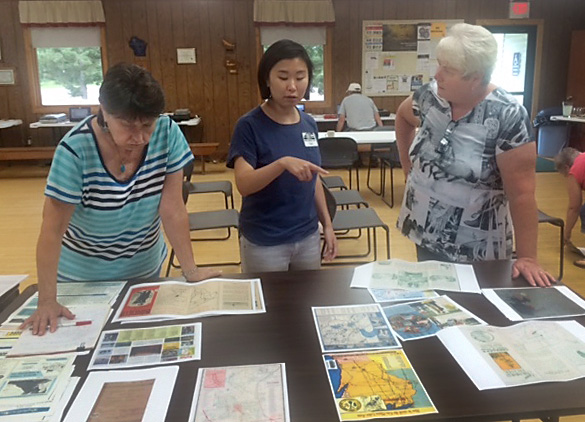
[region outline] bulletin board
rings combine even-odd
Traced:
[[[403,96],[408,95],[429,81],[434,77],[437,66],[435,49],[439,41],[446,36],[447,30],[456,23],[464,22],[461,20],[443,20],[439,21],[419,20],[386,20],[382,21],[363,21],[362,72],[362,93],[369,96]]]

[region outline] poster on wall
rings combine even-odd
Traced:
[[[363,21],[362,72],[362,85],[364,94],[370,96],[401,96],[408,95],[433,78],[437,67],[435,52],[436,46],[441,39],[446,36],[447,31],[452,25],[463,21],[459,20],[431,21],[401,20],[399,21]]]

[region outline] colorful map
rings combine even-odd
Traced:
[[[370,418],[381,418],[411,416],[437,412],[406,356],[402,350],[389,350],[385,351],[344,354],[329,354],[324,356],[325,363],[340,420],[360,420]]]

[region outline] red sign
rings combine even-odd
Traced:
[[[509,10],[509,18],[529,18],[530,7],[530,3],[527,1],[523,2],[511,2]]]

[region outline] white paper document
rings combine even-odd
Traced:
[[[197,376],[197,381],[189,418],[189,422],[229,421],[248,422],[268,421],[273,422],[286,422],[290,421],[286,381],[285,364],[281,363],[270,364],[206,368],[199,368]]]
[[[425,299],[439,297],[437,293],[432,290],[415,291],[394,289],[388,289],[368,288],[368,291],[374,300],[374,301],[379,303],[386,302],[399,302],[420,300]]]
[[[400,344],[390,326],[379,304],[367,304],[363,305],[332,306],[326,307],[313,307],[312,310],[316,327],[322,350],[324,352],[398,348]]]
[[[168,364],[201,359],[201,323],[189,323],[189,324],[130,329],[103,331],[98,344],[92,358],[88,370],[101,369],[117,369],[158,364]]]
[[[64,422],[74,422],[87,421],[91,418],[91,422],[108,422],[120,420],[138,420],[142,422],[157,422],[164,421],[172,394],[179,366],[165,366],[148,369],[135,370],[91,372],[80,390],[66,416]],[[130,415],[134,419],[129,419]]]
[[[413,291],[433,290],[456,291],[476,293],[482,293],[472,265],[446,263],[437,261],[411,262],[396,259],[374,262],[355,267],[350,287],[361,288],[384,289],[397,289]]]
[[[509,319],[513,321],[519,321],[533,319],[556,318],[576,316],[585,314],[585,301],[569,288],[566,286],[554,286],[547,288],[532,287],[522,288],[490,289],[483,289],[482,291],[485,297],[491,302]]]
[[[24,421],[29,422],[59,420],[59,414],[71,396],[76,380],[70,377],[73,370],[73,363],[75,356],[70,354],[52,357],[48,356],[39,356],[24,358],[0,359],[0,421]]]
[[[510,387],[544,382],[565,381],[585,377],[585,327],[575,321],[530,321],[507,327],[479,326],[473,327],[467,326],[453,327],[440,331],[437,336],[477,387],[480,390]]]
[[[402,349],[391,350],[373,351],[338,354],[327,354],[323,356],[324,362],[339,418],[342,421],[413,416],[438,412]]]
[[[433,336],[441,330],[452,326],[469,325],[485,325],[485,322],[458,304],[447,296],[439,296],[441,297],[383,307],[383,310],[393,330],[403,341],[423,338]]]
[[[46,332],[44,336],[33,335],[30,329],[23,331],[19,339],[8,353],[8,356],[20,356],[46,354],[69,352],[84,352],[94,347],[111,311],[109,305],[98,305],[96,306],[86,306],[69,309],[77,316],[74,320],[69,320],[63,317],[59,318],[59,323],[66,326],[60,326],[54,333]]]
[[[126,322],[157,321],[181,318],[191,318],[214,315],[260,313],[265,312],[265,308],[260,279],[241,280],[237,279],[221,279],[217,278],[194,283],[176,281],[168,281],[161,283],[147,283],[131,286],[123,300],[113,319],[113,322]]]
[[[111,282],[65,282],[57,284],[57,301],[62,305],[68,307],[92,306],[101,304],[106,305],[112,305],[127,282],[121,281],[113,281]],[[35,312],[38,304],[38,293],[34,293],[23,305],[7,318],[5,324],[17,326],[21,324]]]
[[[13,288],[18,285],[28,277],[28,275],[0,275],[0,297]]]

